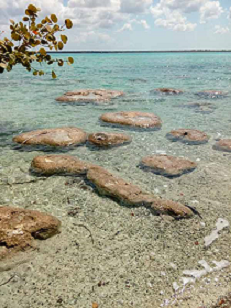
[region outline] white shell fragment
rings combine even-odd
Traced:
[[[216,229],[211,232],[210,235],[206,236],[205,239],[205,246],[207,247],[211,245],[217,238],[218,240],[219,234],[219,232],[228,227],[230,226],[229,221],[221,218],[219,218],[216,224]]]

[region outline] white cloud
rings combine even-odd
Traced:
[[[120,7],[120,11],[124,13],[141,13],[145,12],[146,9],[149,8],[152,3],[152,0],[121,0]]]
[[[218,34],[225,34],[230,32],[230,31],[229,27],[223,27],[219,25],[216,25],[215,28],[215,32],[213,33]]]
[[[109,42],[111,39],[112,38],[108,35],[107,34],[93,31],[88,31],[90,32],[83,32],[76,36],[75,41],[79,43],[85,43],[90,41],[91,42]]]
[[[200,15],[201,23],[205,23],[206,21],[211,19],[215,19],[219,18],[222,13],[224,12],[222,7],[221,6],[219,1],[207,1],[200,9]]]
[[[122,32],[128,30],[128,31],[132,31],[133,29],[131,23],[127,23],[123,25],[122,28],[117,31],[118,32]]]
[[[155,25],[169,29],[175,31],[193,31],[197,25],[192,23],[188,22],[186,17],[185,17],[178,11],[171,11],[167,9],[165,9],[164,16],[164,18],[159,18],[155,20]]]

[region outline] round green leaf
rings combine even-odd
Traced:
[[[53,79],[57,78],[57,77],[54,71],[52,71],[52,77]]]
[[[67,29],[71,29],[73,27],[73,23],[70,19],[66,19],[65,22],[65,26],[66,24]]]
[[[19,41],[21,38],[22,37],[18,34],[14,32],[11,34],[11,38],[15,41]]]
[[[46,54],[46,52],[44,48],[41,48],[39,52],[40,52],[41,55],[45,56]]]
[[[58,21],[57,16],[55,14],[51,14],[51,20],[55,23],[59,22]]]
[[[61,50],[63,49],[64,45],[60,40],[58,43],[58,49]]]
[[[73,65],[74,61],[73,57],[68,57],[68,63],[69,61],[71,65],[72,63]]]
[[[28,17],[24,17],[23,20],[24,21],[29,21],[29,18]]]
[[[66,35],[61,35],[61,38],[64,44],[66,44],[68,39]]]

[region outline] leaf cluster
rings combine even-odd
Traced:
[[[44,71],[32,67],[32,63],[35,61],[41,64],[44,63],[50,65],[56,62],[59,66],[63,66],[66,61],[69,65],[74,63],[73,57],[69,57],[68,61],[61,59],[53,59],[50,54],[48,54],[46,50],[55,51],[62,51],[69,38],[61,32],[62,32],[73,27],[73,23],[70,19],[66,19],[64,25],[60,26],[58,23],[58,19],[56,15],[52,14],[46,17],[37,23],[38,13],[40,9],[36,7],[31,3],[25,11],[25,15],[20,22],[16,23],[14,20],[10,20],[11,38],[4,37],[3,39],[0,39],[0,73],[4,73],[4,70],[11,71],[16,64],[20,64],[30,72],[32,71],[34,75],[44,75]],[[52,70],[52,77],[56,79],[56,74]],[[57,34],[61,34],[58,41]]]

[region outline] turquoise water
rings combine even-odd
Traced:
[[[17,270],[31,286],[34,281],[37,289],[20,286],[16,282],[11,289],[2,289],[2,302],[8,304],[7,308],[13,308],[19,301],[22,307],[30,307],[30,299],[21,293],[17,294],[17,287],[32,293],[33,307],[55,307],[57,297],[61,294],[67,307],[91,307],[92,301],[100,303],[100,308],[114,307],[153,307],[153,303],[161,304],[172,295],[172,284],[180,278],[183,270],[195,268],[203,257],[208,262],[225,259],[231,261],[227,245],[231,235],[227,232],[208,252],[203,248],[203,239],[213,229],[218,218],[225,218],[231,221],[230,211],[231,193],[231,154],[216,151],[211,148],[218,138],[231,138],[231,53],[150,53],[146,54],[74,54],[75,65],[55,68],[58,79],[52,80],[49,68],[43,67],[47,74],[41,77],[35,77],[18,66],[12,72],[0,74],[0,204],[17,206],[49,212],[62,220],[63,228],[62,234],[49,240],[48,245],[41,243],[41,252],[34,257],[32,264],[33,271],[28,271],[22,266]],[[32,158],[45,153],[32,148],[21,148],[12,142],[12,137],[22,132],[43,128],[52,128],[66,126],[75,126],[83,129],[87,132],[112,131],[124,132],[122,128],[102,127],[98,119],[102,113],[109,111],[134,110],[152,112],[161,117],[163,125],[161,130],[153,132],[125,131],[133,137],[132,144],[108,150],[94,151],[86,146],[72,148],[68,153],[87,161],[101,165],[120,176],[161,197],[189,204],[197,209],[201,214],[205,227],[201,227],[199,218],[177,222],[166,221],[152,215],[147,209],[138,208],[133,210],[123,207],[111,200],[102,198],[90,191],[81,189],[77,182],[68,186],[64,177],[54,177],[39,180],[30,175],[29,169]],[[176,179],[169,179],[150,173],[145,173],[137,167],[142,157],[156,153],[164,153],[186,157],[198,163],[197,169],[193,172]],[[100,88],[122,90],[126,95],[103,106],[88,105],[84,106],[56,102],[54,98],[63,95],[66,91],[86,88]],[[191,146],[177,142],[173,143],[165,138],[166,133],[176,128],[190,128],[205,131],[210,137],[208,144]],[[228,92],[227,96],[217,99],[197,97],[195,93],[204,90],[219,90]],[[204,102],[212,104],[211,112],[198,112],[192,108],[183,108],[182,105],[191,102]],[[170,87],[183,90],[183,94],[179,96],[152,94],[151,90],[161,87]],[[76,222],[85,222],[90,229],[98,247],[92,247],[86,230],[77,227]],[[103,280],[112,282],[103,289],[97,289],[97,282]],[[68,210],[78,207],[78,215],[73,218],[68,216]],[[221,274],[219,284],[226,286],[225,274]],[[78,239],[81,248],[77,251],[72,243]],[[178,265],[176,271],[169,267],[170,261]],[[125,281],[130,281],[131,286],[124,288]],[[113,237],[119,229],[121,233],[119,237]],[[44,289],[43,298],[37,290]],[[75,305],[76,294],[80,294]],[[194,246],[195,241],[202,245]],[[69,54],[62,54],[64,59]],[[96,284],[95,292],[91,291]],[[54,298],[48,294],[55,294]],[[163,270],[166,274],[163,279]]]

